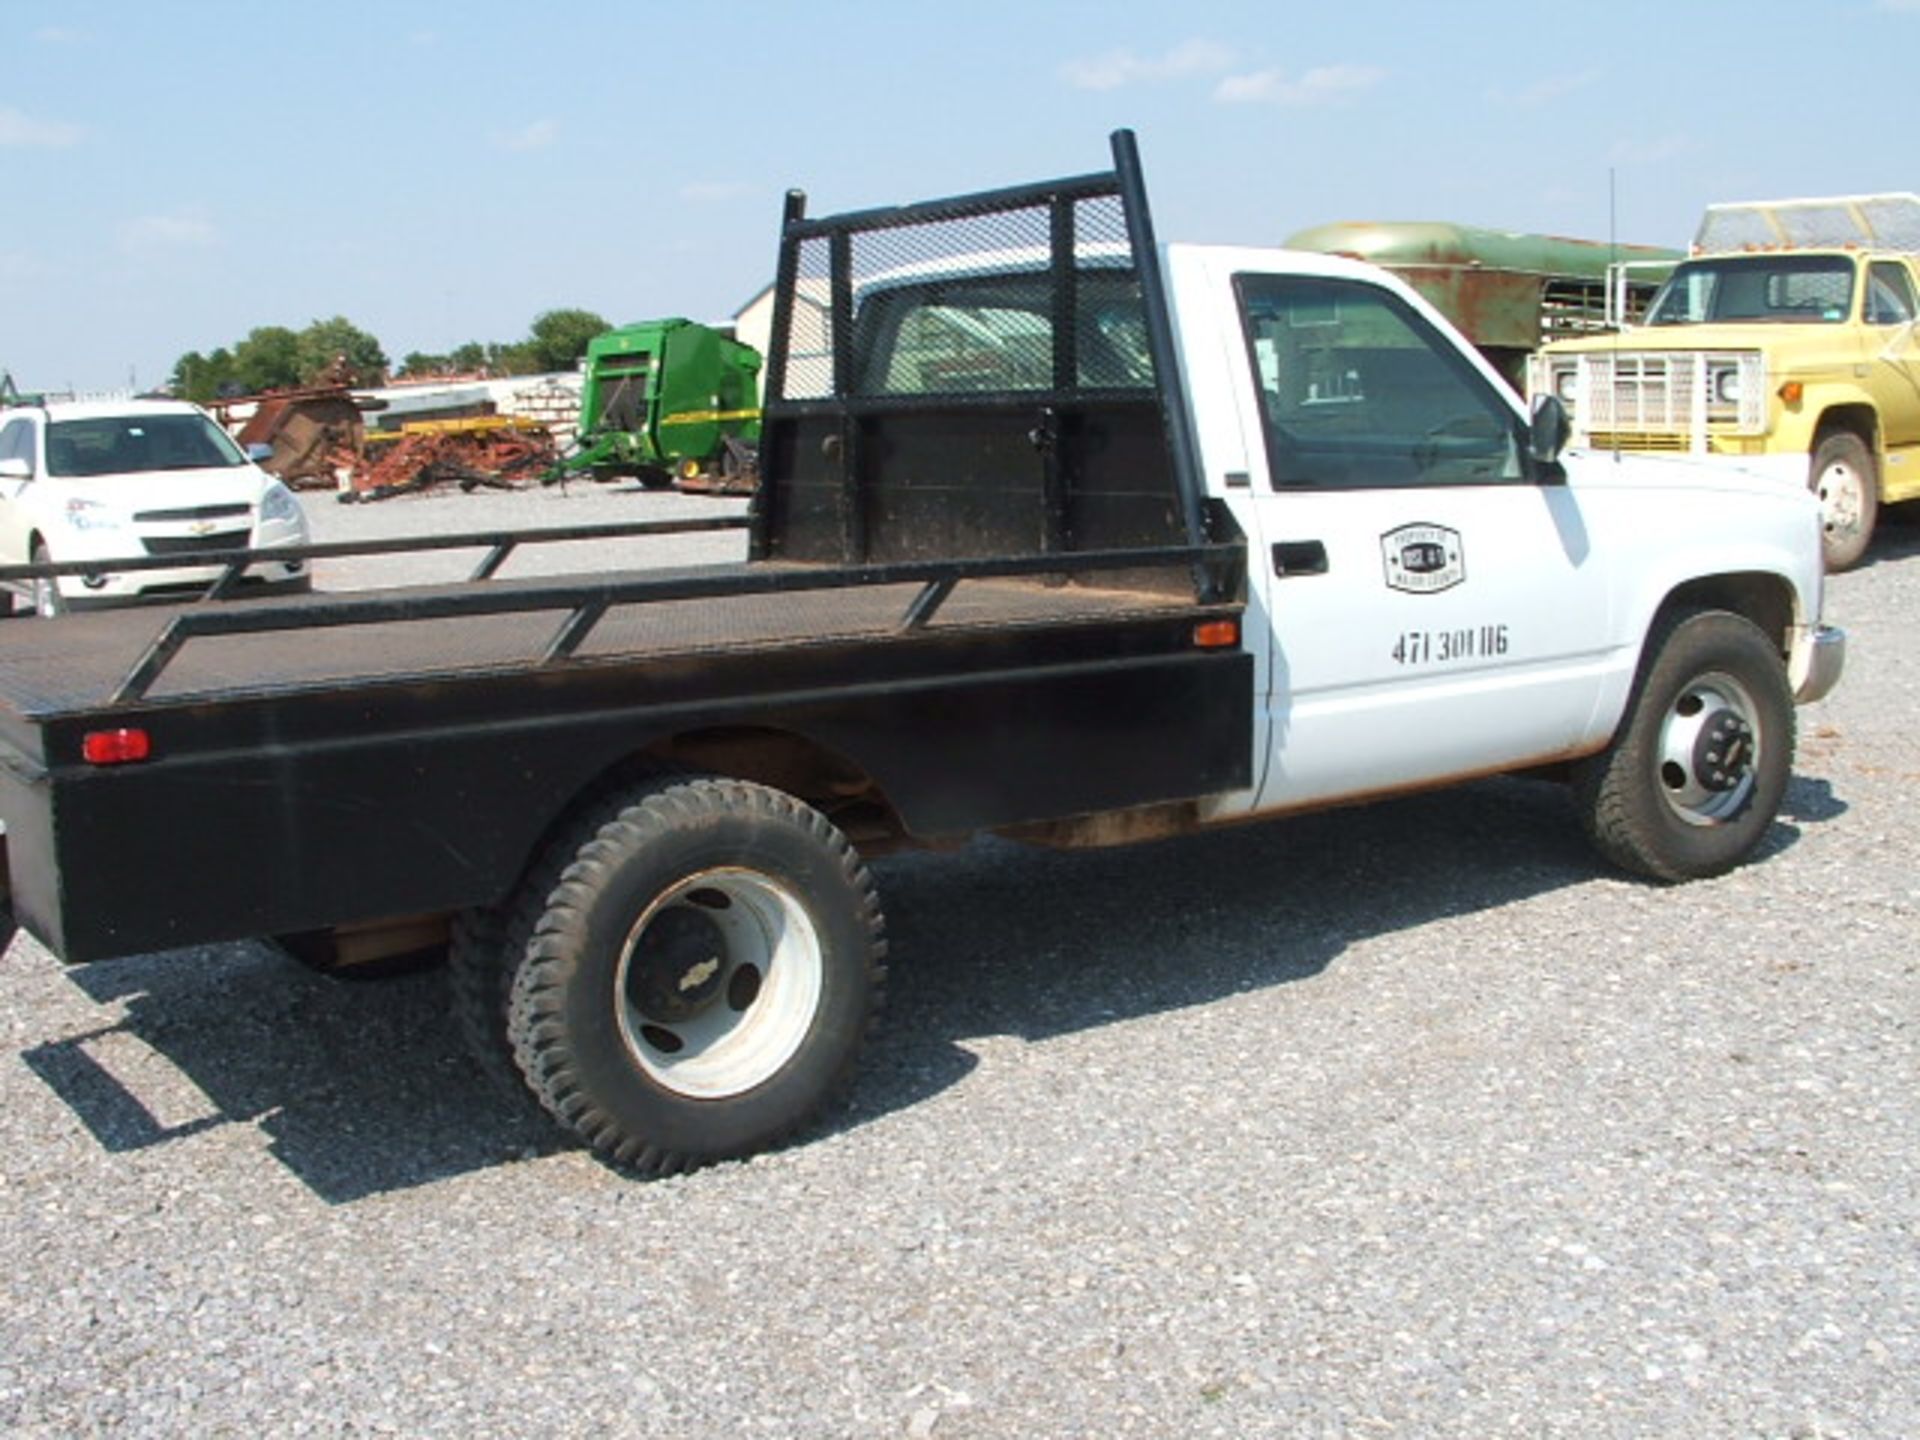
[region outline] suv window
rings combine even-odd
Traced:
[[[1242,275],[1238,282],[1244,330],[1260,392],[1271,474],[1274,488],[1361,488],[1509,482],[1525,478],[1518,418],[1470,362],[1401,299],[1375,286],[1348,280],[1292,276]]]
[[[1876,262],[1871,265],[1865,316],[1866,323],[1879,325],[1908,323],[1916,317],[1916,309],[1912,288],[1904,266],[1890,262]]]
[[[0,428],[0,459],[17,458],[27,460],[31,466],[34,458],[32,441],[33,431],[31,421],[25,417],[19,417]]]

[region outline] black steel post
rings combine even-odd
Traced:
[[[770,338],[763,377],[763,457],[775,442],[780,423],[775,417],[784,398],[790,345],[793,305],[802,242],[794,230],[805,221],[806,193],[791,188],[785,196]],[[771,494],[771,487],[762,481],[749,504],[748,558],[761,561],[768,558],[778,499]],[[762,463],[763,476],[769,467]]]
[[[1181,502],[1189,540],[1197,546],[1205,541],[1199,468],[1194,436],[1183,399],[1177,353],[1171,328],[1171,313],[1155,235],[1150,215],[1136,139],[1132,130],[1119,129],[1111,137],[1116,173],[1144,303],[1149,350],[1153,361],[1173,477]]]

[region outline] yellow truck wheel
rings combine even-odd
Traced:
[[[1813,453],[1809,483],[1820,502],[1824,557],[1828,573],[1839,573],[1858,564],[1867,550],[1875,526],[1878,504],[1878,473],[1873,454],[1859,437],[1848,431],[1834,431],[1823,437]]]

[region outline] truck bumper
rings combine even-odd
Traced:
[[[1805,632],[1795,646],[1791,669],[1796,704],[1808,704],[1824,698],[1838,683],[1844,668],[1846,645],[1846,632],[1838,626],[1818,625]]]

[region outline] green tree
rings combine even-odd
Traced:
[[[449,356],[413,351],[403,356],[400,362],[399,373],[410,378],[443,372],[451,368]]]
[[[278,326],[255,327],[233,349],[234,376],[249,393],[256,393],[270,389],[298,386],[303,380],[299,337],[289,328]]]
[[[343,357],[356,382],[363,385],[377,385],[385,382],[389,363],[388,358],[375,336],[360,329],[342,315],[313,321],[297,336],[300,378],[303,383],[313,383],[319,380],[339,358]]]
[[[560,309],[541,313],[532,322],[530,338],[526,345],[536,370],[570,370],[585,353],[588,341],[612,328],[600,315],[581,309]]]
[[[498,377],[533,373],[545,368],[540,362],[531,343],[523,342],[508,344],[492,342],[487,345],[485,367],[491,375]]]
[[[459,372],[470,372],[479,370],[488,363],[488,346],[478,341],[469,341],[455,348],[448,358],[452,370]]]
[[[204,404],[218,397],[223,387],[237,387],[233,357],[225,347],[218,347],[205,356],[194,350],[181,356],[173,369],[168,388],[175,396]]]

